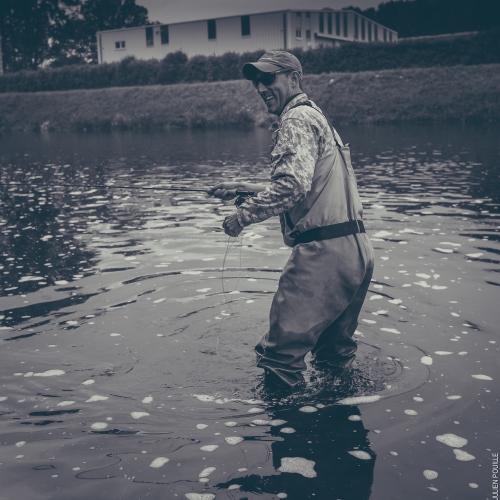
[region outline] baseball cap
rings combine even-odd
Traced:
[[[290,70],[297,71],[302,76],[303,73],[301,65],[298,59],[291,53],[284,51],[269,51],[260,57],[258,61],[254,63],[246,63],[242,69],[243,76],[248,80],[253,80],[257,71],[265,73],[270,73],[282,70]]]

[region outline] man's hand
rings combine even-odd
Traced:
[[[222,226],[224,229],[226,234],[232,237],[236,237],[242,232],[243,228],[239,223],[236,214],[232,214],[234,215],[227,216],[224,221]]]
[[[233,182],[225,182],[218,184],[210,189],[207,193],[207,197],[213,196],[220,199],[225,200],[230,200],[236,197],[236,190],[241,189],[241,183]]]

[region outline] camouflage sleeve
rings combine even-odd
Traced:
[[[278,133],[277,140],[271,154],[271,181],[267,188],[254,197],[250,198],[238,208],[237,215],[238,221],[242,227],[276,216],[290,209],[310,190],[318,155],[318,134],[316,128],[307,121],[299,118],[290,118],[283,121]]]

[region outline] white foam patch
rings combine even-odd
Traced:
[[[351,450],[353,451],[348,451],[349,454],[359,459],[363,460],[367,460],[371,459],[371,457],[367,452],[359,450]]]
[[[58,280],[54,282],[56,286],[57,285],[64,285],[68,284],[68,281],[64,280]]]
[[[15,445],[17,447],[21,447],[25,445],[26,443],[26,441],[18,441],[20,442],[16,442]]]
[[[109,399],[110,398],[106,396],[94,395],[88,399],[84,402],[90,403],[88,402],[104,401]]]
[[[296,432],[295,429],[294,429],[290,427],[285,427],[281,429],[280,428],[280,432],[286,434],[292,434]]]
[[[210,452],[212,452],[219,448],[219,446],[217,445],[207,445],[200,447],[200,450]]]
[[[381,332],[382,331],[390,333],[399,334],[401,333],[396,329],[390,328],[381,328]]]
[[[148,404],[152,403],[153,399],[153,397],[151,396],[146,396],[148,397],[143,398],[142,403],[144,404]]]
[[[375,320],[363,319],[362,320],[362,321],[368,324],[376,324],[376,321]]]
[[[199,477],[201,478],[205,478],[207,477],[216,470],[216,467],[207,467],[200,472]]]
[[[201,395],[193,394],[193,397],[196,397],[199,401],[206,402],[211,402],[215,401],[216,398],[213,396],[205,395]]]
[[[114,337],[121,336],[121,334],[119,333],[111,333],[110,336]]]
[[[75,404],[75,401],[63,401],[59,403],[55,406],[63,407],[68,406]]]
[[[416,273],[416,276],[424,279],[428,279],[432,277],[431,276],[427,274],[423,273]]]
[[[361,419],[362,418],[358,415],[350,415],[348,418],[348,420],[353,421],[360,421]]]
[[[468,440],[451,433],[436,436],[436,440],[451,447],[456,448],[461,448],[467,444]]]
[[[435,354],[444,356],[442,355],[449,355],[453,354],[453,352],[447,351],[435,351],[434,355]]]
[[[438,473],[436,471],[430,470],[424,470],[423,473],[424,477],[429,480],[432,480],[437,478],[438,477]]]
[[[478,258],[484,255],[484,254],[480,252],[478,253],[474,253],[466,254],[467,257],[474,258]]]
[[[226,422],[225,425],[228,427],[233,427],[237,425],[237,422],[231,421],[230,422]]]
[[[152,302],[155,304],[161,303],[162,302],[166,300],[165,298],[162,298],[158,299]]]
[[[71,325],[77,325],[78,323],[79,322],[72,320],[68,320],[70,321],[66,321],[66,324]]]
[[[198,292],[205,293],[211,290],[213,288],[203,288],[201,289],[197,289],[196,291]]]
[[[8,398],[9,397],[0,397],[0,402],[6,401]]]
[[[91,425],[91,429],[96,430],[103,430],[107,428],[109,424],[101,422],[96,422]]]
[[[362,403],[370,403],[375,402],[381,399],[381,395],[375,395],[373,396],[361,396],[346,398],[339,401],[338,402],[339,404],[346,405],[356,405]]]
[[[203,494],[195,493],[186,493],[185,495],[188,500],[213,500],[216,498],[215,494],[207,493],[201,493]]]
[[[48,370],[44,372],[38,373],[34,373],[33,376],[40,377],[45,377],[58,376],[62,375],[66,373],[65,371],[56,369],[51,369],[53,370]]]
[[[410,409],[406,409],[408,410],[404,410],[404,413],[408,415],[413,416],[418,415],[418,412],[414,410]]]
[[[305,406],[300,408],[299,407],[299,411],[306,413],[311,413],[319,411],[316,408],[312,406]]]
[[[237,484],[233,484],[228,487],[228,490],[233,490],[241,488],[242,485]]]
[[[416,396],[417,397],[413,397],[413,400],[417,402],[423,402],[424,400],[423,398]]]
[[[248,413],[260,413],[264,411],[264,410],[260,408],[254,407],[255,408],[250,408],[248,411]]]
[[[204,273],[201,271],[181,271],[181,274],[192,275],[198,275]]]
[[[457,460],[462,461],[470,461],[475,460],[475,456],[472,455],[462,450],[458,449],[454,449],[453,451]]]
[[[301,457],[283,457],[281,460],[281,465],[278,470],[281,472],[296,473],[301,475],[307,478],[313,478],[317,476],[317,475],[314,469],[315,462],[306,459]]]
[[[285,420],[279,419],[275,419],[270,422],[271,426],[280,426],[287,423],[287,421]]]
[[[201,424],[197,424],[196,427],[198,429],[202,430],[208,427],[208,425],[206,424],[199,423]]]
[[[82,381],[82,385],[87,385],[85,386],[91,385],[95,383],[95,380],[91,379],[90,379],[88,380],[87,380],[83,382]]]
[[[462,396],[458,395],[451,395],[446,397],[448,398],[446,399],[453,400],[457,400],[462,398]]]
[[[236,436],[232,436],[230,437],[226,437],[225,440],[227,444],[232,445],[236,445],[243,441],[244,440],[242,437]]]
[[[383,230],[374,234],[373,237],[380,238],[382,238],[393,235],[393,234],[394,233]]]
[[[478,488],[478,485],[475,483],[469,483],[469,487],[474,488],[472,489]]]
[[[437,493],[438,489],[434,487],[428,487],[428,489],[430,489],[432,491],[436,491]]]
[[[421,361],[422,364],[429,366],[433,364],[433,359],[429,356],[423,356],[420,361]]]
[[[379,295],[372,295],[369,300],[371,301],[372,300],[383,299],[383,296]]]
[[[468,354],[468,352],[466,351],[462,351],[457,354],[461,356]]]
[[[449,288],[446,286],[433,285],[432,288],[432,289],[437,290],[443,290]]]
[[[398,305],[402,303],[402,300],[400,299],[390,299],[392,300],[388,300],[388,302],[394,304]]]
[[[437,247],[433,249],[441,253],[453,253],[453,249],[443,248]]]
[[[236,470],[239,472],[244,472],[248,470],[247,468],[240,468]]]
[[[266,426],[271,425],[271,421],[267,420],[257,419],[252,421],[252,424],[260,426]]]
[[[149,416],[150,414],[146,412],[132,412],[131,414],[132,418],[137,419],[139,419],[143,417]]]
[[[166,464],[170,459],[166,457],[157,457],[150,463],[150,467],[155,468],[159,468]]]
[[[284,499],[288,497],[289,496],[285,493],[283,492],[276,494],[277,498]]]
[[[477,375],[472,375],[473,378],[480,380],[485,380],[489,381],[493,380],[492,378],[486,375],[480,374],[475,374]]]

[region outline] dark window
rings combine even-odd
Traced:
[[[306,39],[309,40],[311,39],[311,30],[307,29],[306,32]]]
[[[370,22],[368,22],[368,40],[371,41],[372,41],[372,23]]]
[[[310,12],[306,12],[306,18],[310,18],[311,16]]]
[[[361,20],[361,36],[362,40],[365,40],[365,20],[363,17]]]
[[[301,17],[301,12],[297,12],[296,15],[297,17]]]
[[[387,40],[387,30],[385,29],[383,29],[383,41],[386,42]]]
[[[242,36],[250,36],[251,32],[250,31],[250,16],[246,15],[245,16],[241,16],[241,32]]]
[[[324,15],[325,14],[321,13],[319,15],[319,31],[320,33],[324,33]]]
[[[210,40],[214,40],[217,38],[216,33],[216,20],[209,20],[207,21],[208,33],[208,39]]]
[[[343,13],[343,32],[344,37],[348,37],[348,15],[347,13]]]
[[[356,15],[354,15],[354,38],[357,39],[358,39],[359,35],[358,30],[359,32],[358,21],[358,16]]]
[[[115,42],[115,47],[117,50],[124,49],[125,49],[125,41],[117,41],[119,42]]]
[[[147,27],[145,31],[146,33],[146,43],[147,47],[151,47],[154,46],[154,39],[153,28],[151,27]]]
[[[296,38],[302,38],[301,31],[301,29],[296,29]]]
[[[328,13],[327,16],[327,26],[328,34],[332,34],[332,13]]]
[[[378,25],[374,25],[374,40],[377,41],[378,41]]]
[[[162,25],[160,29],[161,35],[161,44],[168,44],[169,42],[169,29],[168,25]]]
[[[341,29],[340,26],[340,13],[336,13],[336,35],[339,36],[340,36]]]
[[[389,32],[389,41],[392,42],[393,40],[393,33],[391,32]]]

